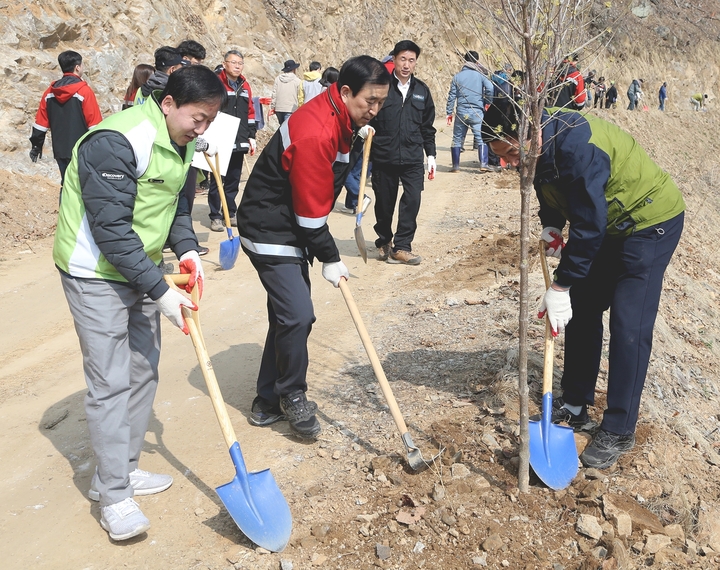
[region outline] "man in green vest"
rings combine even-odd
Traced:
[[[202,292],[203,270],[187,204],[182,190],[194,152],[196,137],[206,130],[226,100],[225,88],[214,73],[205,66],[189,66],[172,74],[163,90],[154,91],[148,101],[105,119],[75,144],[63,187],[53,255],[80,342],[88,392],[85,399],[87,421],[97,466],[88,495],[101,504],[101,524],[113,540],[124,540],[145,532],[151,525],[132,497],[162,492],[172,484],[172,477],[139,470],[138,465],[158,381],[161,313],[187,334],[180,307],[197,308],[192,301],[166,284],[160,267],[163,246],[167,241],[180,261],[181,273],[190,273],[189,291],[196,283]]]
[[[605,469],[634,446],[636,423],[651,351],[654,324],[659,304],[665,270],[678,243],[683,227],[685,204],[678,188],[669,175],[657,166],[631,136],[608,121],[589,115],[552,108],[543,111],[541,140],[542,148],[534,178],[546,255],[561,258],[552,284],[543,297],[539,317],[547,314],[555,335],[566,328],[564,370],[562,379],[563,397],[553,399],[553,422],[568,422],[574,429],[593,432],[593,440],[580,457],[585,466]],[[486,114],[483,136],[494,152],[513,166],[520,164],[517,106],[512,106],[506,113],[493,106]],[[603,313],[610,308],[610,338],[607,405],[599,430],[588,414],[587,405],[593,405],[603,343]],[[566,243],[562,230],[569,223]]]

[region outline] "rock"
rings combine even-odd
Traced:
[[[257,548],[256,546],[255,552],[256,554],[265,555],[271,554],[272,553],[268,550],[264,548],[258,546]]]
[[[285,559],[281,559],[280,564],[280,570],[293,570],[293,565],[292,561]]]
[[[500,445],[492,434],[486,433],[482,436],[482,442],[492,451],[500,449]]]
[[[602,537],[603,532],[598,520],[595,516],[587,514],[580,514],[576,523],[575,528],[577,532],[596,540]]]
[[[697,546],[695,542],[691,540],[687,539],[686,538],[685,551],[688,555],[693,556],[693,557],[697,555]]]
[[[606,477],[600,470],[593,468],[589,468],[584,471],[585,478],[591,480],[602,480]]]
[[[671,543],[671,538],[665,535],[655,534],[651,534],[646,538],[645,549],[649,554],[654,554],[663,548],[668,547]]]
[[[452,526],[456,524],[457,520],[449,511],[445,510],[442,514],[441,519],[442,522],[448,526]]]
[[[680,524],[675,523],[673,524],[667,525],[664,527],[666,535],[673,539],[675,539],[682,543],[685,543],[685,535],[684,530]]]
[[[341,451],[339,450],[335,450],[332,455],[332,459],[335,460],[339,460],[342,456],[343,455]]]
[[[425,548],[425,544],[421,541],[417,541],[414,546],[412,551],[414,554],[418,554],[422,553]]]
[[[320,566],[326,562],[328,557],[324,555],[316,553],[314,553],[311,558],[311,565],[314,566]]]
[[[487,567],[487,552],[483,552],[478,555],[474,556],[472,559],[472,563],[475,565],[480,566]]]
[[[314,537],[310,536],[306,536],[300,539],[300,544],[303,549],[309,550],[317,546],[320,542]]]
[[[616,538],[609,544],[609,554],[617,563],[617,568],[620,570],[628,569],[630,566],[630,557],[624,542]]]
[[[579,495],[581,497],[593,499],[599,499],[605,492],[605,485],[601,480],[597,479],[591,481],[584,486],[581,491]]]
[[[634,543],[631,547],[633,551],[639,554],[641,554],[644,549],[644,543],[640,541]]]
[[[503,543],[502,537],[498,534],[494,533],[484,540],[481,546],[482,549],[487,552],[490,552],[502,547]]]
[[[447,298],[446,300],[446,304],[449,306],[456,306],[460,305],[460,301],[459,303],[458,299],[452,298]]]
[[[383,544],[376,544],[376,553],[377,557],[381,560],[386,560],[391,557],[392,552],[390,547]]]
[[[640,481],[635,491],[645,499],[652,499],[658,497],[662,495],[663,491],[662,485],[656,482],[651,480],[647,479]]]
[[[632,521],[632,527],[636,530],[647,530],[655,534],[663,534],[664,530],[659,518],[647,509],[638,504],[634,499],[623,495],[613,494],[608,494],[603,497],[603,511],[606,519],[611,520],[613,515],[624,512],[629,515]]]
[[[197,516],[201,516],[205,513],[204,509],[200,508],[196,508],[198,509],[195,509],[194,514]]]
[[[628,538],[632,533],[632,519],[628,514],[623,512],[618,512],[620,513],[613,514],[610,518],[611,521],[615,526],[618,536],[622,538]]]
[[[379,517],[379,513],[375,513],[371,514],[360,514],[356,515],[356,520],[367,523],[371,522]]]
[[[701,501],[698,517],[698,523],[699,531],[697,535],[698,542],[706,542],[715,552],[720,552],[720,510],[711,506],[704,501]]]
[[[311,529],[311,535],[319,539],[325,538],[331,529],[331,525],[326,523],[315,524]],[[358,515],[358,519],[361,515]]]
[[[458,479],[465,478],[471,475],[470,470],[464,464],[460,463],[454,463],[451,467],[451,474],[453,479]]]
[[[432,495],[432,499],[437,502],[442,500],[446,497],[445,487],[440,482],[434,484]]]
[[[591,550],[592,557],[593,556],[599,560],[604,560],[606,557],[608,552],[606,548],[602,546],[599,546]]]

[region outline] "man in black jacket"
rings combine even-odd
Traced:
[[[423,187],[423,150],[428,158],[429,179],[434,178],[436,149],[433,122],[435,118],[435,106],[428,86],[413,75],[420,49],[415,43],[405,39],[396,44],[392,53],[395,69],[392,78],[388,97],[383,107],[371,124],[375,129],[372,151],[373,172],[372,184],[376,199],[375,205],[376,223],[374,228],[378,236],[375,244],[378,249],[378,259],[389,263],[417,265],[421,262],[421,256],[412,253],[412,242],[415,234]],[[400,180],[403,186],[403,193],[400,200],[397,229],[394,235],[391,226]]]

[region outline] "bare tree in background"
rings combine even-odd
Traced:
[[[531,199],[537,162],[541,152],[540,137],[542,126],[542,112],[549,98],[554,99],[553,85],[557,68],[566,56],[589,46],[596,50],[607,30],[593,37],[590,32],[591,10],[596,3],[592,0],[502,0],[494,4],[488,0],[435,0],[440,16],[452,13],[463,14],[474,31],[473,40],[484,47],[482,54],[490,70],[499,68],[506,62],[523,71],[522,80],[515,80],[515,97],[517,101],[519,141],[528,141],[520,147],[520,183],[521,205],[519,351],[520,455],[518,483],[520,492],[527,492],[529,487],[528,374],[528,362],[529,288],[528,283]],[[449,31],[452,41],[460,46],[459,52],[470,48],[453,31]],[[448,31],[465,27],[456,22],[448,22]]]

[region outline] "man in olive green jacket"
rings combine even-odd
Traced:
[[[593,405],[603,340],[603,313],[610,307],[610,342],[607,405],[599,430],[580,458],[585,466],[606,469],[634,445],[639,408],[651,351],[654,324],[658,309],[664,273],[682,233],[685,206],[681,193],[669,175],[657,166],[631,136],[609,122],[590,115],[551,108],[542,112],[542,149],[534,180],[547,255],[561,258],[551,286],[546,292],[539,311],[547,314],[556,335],[567,326],[562,397],[553,400],[553,422],[567,421],[574,429],[594,432],[598,425],[589,418],[586,406]],[[483,135],[493,151],[514,166],[519,165],[518,123],[514,107],[509,116],[493,106],[486,115]],[[562,229],[569,222],[567,243],[563,241]]]

